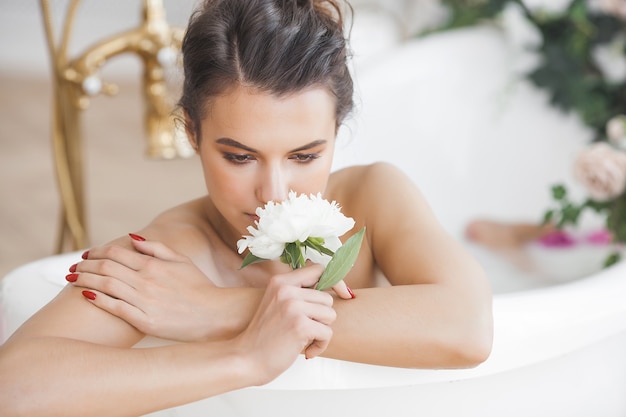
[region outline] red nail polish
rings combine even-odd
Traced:
[[[147,240],[143,237],[139,235],[133,233],[129,233],[129,235],[133,240],[140,241],[144,241]]]
[[[78,264],[72,264],[74,265],[70,266],[69,271],[70,272],[74,273],[75,271],[76,273],[77,265]]]
[[[96,296],[96,295],[94,292],[86,290],[84,290],[83,292],[82,290],[82,295],[88,299],[91,300],[95,300]]]
[[[78,275],[79,274],[74,273],[66,275],[66,280],[69,282],[73,282],[77,281],[78,277]]]
[[[347,290],[349,293],[352,299],[354,299],[356,297],[352,290],[348,287],[346,285]]]
[[[81,258],[85,260],[88,259],[89,254],[89,250],[85,251],[81,256]]]

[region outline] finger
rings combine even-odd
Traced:
[[[289,285],[310,288],[316,284],[324,271],[324,267],[318,264],[315,264],[291,271],[289,273],[277,275],[271,280],[274,281],[279,285]]]
[[[115,316],[116,316],[130,324],[131,323],[139,324],[139,326],[133,326],[140,330],[141,324],[146,322],[146,317],[144,312],[138,308],[121,300],[111,297],[106,294],[94,289],[89,289],[82,292],[85,299],[86,300],[97,307]]]
[[[97,260],[103,260],[107,259],[122,265],[133,270],[139,270],[150,256],[140,253],[135,250],[116,245],[106,245],[106,246],[91,248],[88,253],[88,257],[81,263]]]
[[[78,263],[74,269],[74,273],[70,274],[66,276],[67,281],[71,282],[75,285],[82,285],[86,279],[92,284],[95,280],[109,282],[113,284],[119,283],[123,283],[132,288],[137,288],[137,274],[135,270],[110,259],[91,259]],[[99,288],[106,288],[102,286]]]
[[[309,303],[311,302],[305,304],[303,308],[303,313],[310,319],[326,325],[331,325],[335,321],[337,316],[335,310],[331,307],[327,305],[318,303]]]
[[[335,284],[332,288],[332,289],[340,298],[345,299],[350,299],[355,298],[354,294],[351,289],[347,286],[343,280],[342,280]]]
[[[160,242],[154,241],[140,241],[132,239],[131,240],[134,248],[143,254],[167,261],[180,262],[184,262],[188,259],[184,256],[174,251],[164,244]]]
[[[313,330],[315,335],[310,344],[305,348],[304,353],[306,359],[311,359],[316,357],[322,354],[327,348],[332,337],[332,329],[329,327],[320,323],[314,323],[311,327],[315,326]]]
[[[71,284],[78,287],[82,287],[98,291],[116,299],[120,299],[131,305],[137,305],[138,301],[137,299],[138,295],[137,291],[125,281],[111,276],[108,276],[87,272],[74,273],[73,282],[70,280],[71,274],[66,277]]]

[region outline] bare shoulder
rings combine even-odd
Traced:
[[[388,185],[389,181],[399,180],[411,182],[404,172],[393,164],[385,162],[376,162],[371,164],[346,167],[333,173],[328,186],[333,189],[338,188],[344,189],[359,185],[359,187],[355,187],[353,191],[364,191],[366,187],[362,187],[362,185],[375,186],[381,186]]]
[[[204,210],[204,198],[200,198],[179,205],[171,208],[161,213],[152,220],[149,225],[140,231],[143,236],[151,240],[157,240],[167,245],[177,252],[184,254],[192,258],[198,253],[204,253],[209,245],[209,236],[211,235],[210,226]]]
[[[385,205],[407,195],[421,196],[416,186],[404,172],[394,165],[384,162],[378,162],[367,165],[351,166],[335,172],[330,177],[328,193],[329,197],[340,202],[345,209],[354,212],[364,214],[373,210],[377,210],[381,205]]]

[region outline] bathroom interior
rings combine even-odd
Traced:
[[[324,360],[305,370],[302,360],[266,387],[240,391],[153,415],[196,416],[210,410],[220,415],[259,415],[258,410],[272,410],[273,415],[295,415],[304,400],[311,406],[307,414],[353,415],[356,407],[360,415],[499,416],[626,416],[626,262],[619,260],[607,267],[602,264],[622,247],[596,237],[605,230],[605,217],[587,208],[574,225],[566,225],[567,235],[534,241],[514,250],[498,250],[470,240],[467,227],[474,220],[485,219],[508,224],[541,224],[548,209],[558,205],[551,186],[564,184],[572,200],[581,201],[588,192],[574,168],[581,154],[600,138],[616,152],[625,151],[613,130],[595,127],[574,109],[565,110],[552,101],[549,92],[526,76],[543,63],[536,50],[546,40],[523,16],[524,10],[543,16],[561,15],[580,0],[528,0],[512,1],[497,14],[465,26],[440,30],[450,18],[450,3],[473,7],[481,1],[405,0],[353,0],[352,67],[356,82],[357,110],[339,134],[335,168],[380,160],[394,162],[418,184],[447,230],[466,245],[488,272],[494,291],[495,340],[491,358],[477,368],[466,370],[403,370]],[[77,240],[68,222],[67,195],[63,196],[52,132],[55,87],[41,4],[48,3],[52,25],[58,30],[70,0],[31,2],[4,0],[0,6],[0,138],[3,150],[0,154],[0,277],[6,277],[0,300],[1,343],[18,324],[63,286],[64,269],[79,250],[131,232],[168,207],[203,195],[205,188],[199,160],[181,144],[178,157],[158,153],[146,132],[143,62],[131,53],[113,57],[97,71],[102,85],[77,115],[81,122],[79,162],[85,240]],[[76,57],[102,39],[140,24],[143,1],[106,2],[83,0],[76,15],[68,55]],[[617,1],[588,0],[596,14],[615,3],[613,21],[621,21],[623,30],[605,50],[598,47],[593,56],[604,77],[626,97],[626,12]],[[196,0],[162,0],[168,25],[183,28]],[[174,103],[180,75],[174,67],[165,70],[169,104]],[[626,144],[626,125],[618,112],[605,118],[621,122]],[[306,399],[315,394],[316,405]],[[27,294],[26,300],[12,296]]]

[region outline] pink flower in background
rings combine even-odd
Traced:
[[[590,4],[596,8],[607,14],[613,15],[618,18],[626,20],[626,1],[622,0],[592,0]]]
[[[585,236],[585,242],[596,245],[606,245],[612,243],[613,239],[613,234],[609,231],[605,229],[599,229],[601,230],[594,231],[590,233]]]
[[[564,230],[556,230],[541,237],[538,241],[542,246],[550,248],[566,248],[583,244],[602,246],[611,244],[613,240],[613,236],[611,232],[605,229],[598,229],[577,237]]]
[[[545,235],[538,240],[543,246],[550,247],[560,247],[558,248],[566,247],[570,247],[576,245],[576,241],[570,234],[565,231],[561,230],[556,230]]]
[[[593,199],[597,201],[606,201],[616,197],[623,193],[626,187],[626,154],[615,149],[605,143],[596,143],[581,153],[577,159],[574,166],[574,175],[585,187]]]

